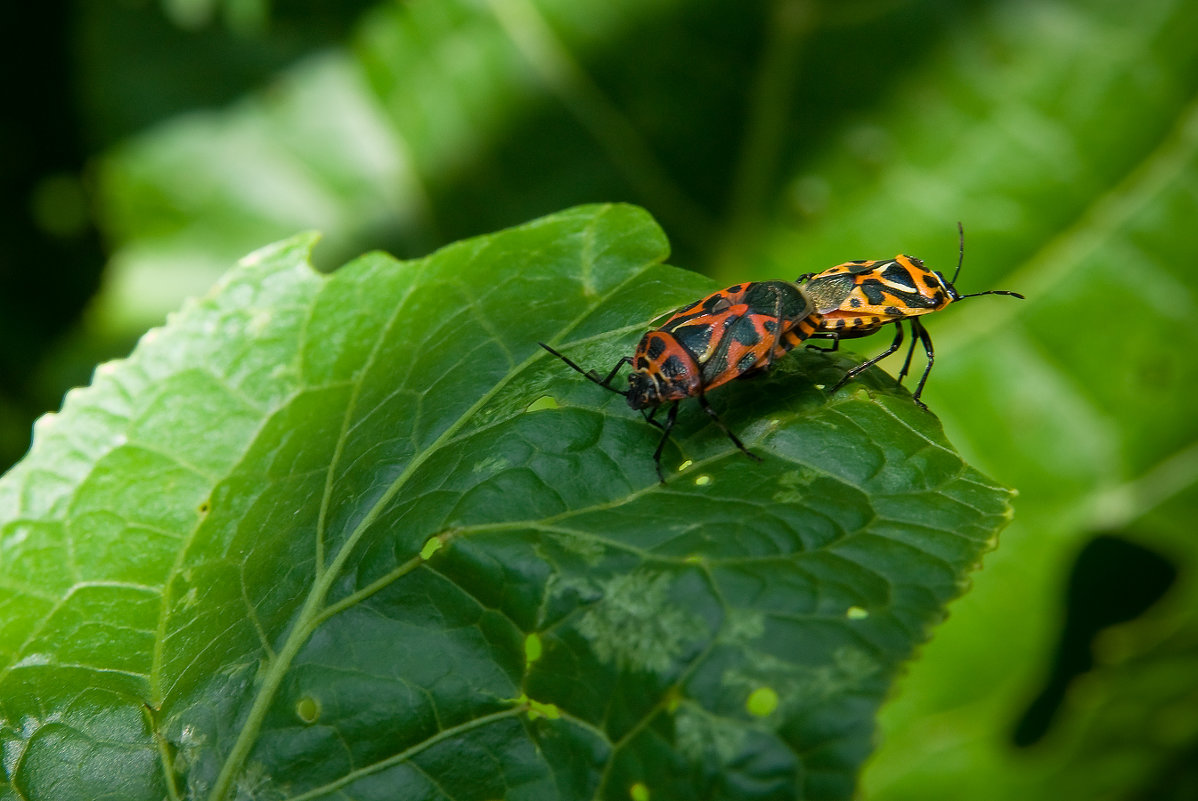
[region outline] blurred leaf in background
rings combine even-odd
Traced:
[[[3,431],[10,461],[19,455],[26,421],[101,355],[111,355],[245,251],[304,227],[328,233],[318,257],[328,266],[371,246],[405,256],[584,201],[630,200],[649,208],[676,246],[672,261],[727,280],[791,277],[850,259],[911,253],[944,270],[955,263],[955,222],[967,228],[962,292],[1000,287],[1026,293],[1028,302],[978,298],[931,319],[938,360],[925,398],[971,463],[1020,492],[1015,523],[884,712],[882,746],[863,778],[866,798],[1187,798],[1198,781],[1198,631],[1193,522],[1198,515],[1198,334],[1195,330],[1198,187],[1198,6],[1186,0],[909,2],[609,0],[444,0],[339,6],[332,18],[314,4],[76,4],[71,14],[17,27],[48,37],[44,69],[23,71],[21,126],[4,125],[5,197],[13,210],[3,279]],[[1083,626],[1076,610],[1125,594],[1143,601]],[[104,242],[104,285],[83,319],[70,329],[96,282]],[[1090,664],[1054,691],[1060,664]],[[882,336],[854,348],[871,355],[885,346]]]

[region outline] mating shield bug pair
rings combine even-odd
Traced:
[[[847,262],[819,273],[802,275],[796,282],[772,281],[742,283],[726,288],[674,312],[663,325],[644,334],[632,356],[622,357],[604,378],[594,371],[587,371],[548,345],[541,346],[596,384],[625,397],[630,407],[646,413],[646,419],[663,430],[653,457],[659,478],[664,482],[660,460],[676,418],[679,401],[692,397],[745,455],[758,460],[724,423],[706,400],[705,393],[725,383],[767,370],[775,360],[810,338],[832,339],[834,351],[841,340],[866,336],[893,322],[896,327],[896,338],[885,352],[848,371],[833,391],[899,348],[903,340],[902,321],[909,321],[914,339],[898,381],[908,373],[916,341],[923,342],[928,361],[912,399],[923,408],[920,398],[934,359],[931,338],[917,317],[942,309],[959,299],[987,294],[1004,294],[1022,298],[1018,293],[999,289],[963,296],[953,287],[963,262],[963,230],[959,261],[952,280],[926,268],[920,260],[900,254],[893,259]],[[625,364],[633,365],[626,391],[611,385]],[[669,403],[664,424],[654,419],[658,409]]]

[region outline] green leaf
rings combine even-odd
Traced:
[[[666,238],[646,213],[628,206],[590,206],[454,245],[416,262],[369,254],[324,277],[307,264],[314,236],[298,237],[250,255],[210,293],[146,336],[128,360],[100,366],[91,387],[70,393],[61,413],[39,421],[31,453],[0,481],[0,701],[5,796],[34,799],[139,798],[849,798],[873,737],[873,717],[890,683],[1009,516],[1008,493],[962,463],[932,418],[876,373],[829,398],[820,390],[850,362],[812,351],[792,355],[771,376],[721,387],[711,401],[764,462],[746,460],[697,408],[685,408],[665,459],[669,482],[658,484],[651,456],[659,434],[624,404],[536,346],[551,341],[585,365],[606,366],[629,352],[650,318],[715,288],[706,279],[665,266]]]

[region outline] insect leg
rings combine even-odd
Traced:
[[[839,334],[835,332],[831,332],[827,334],[821,334],[820,338],[830,339],[833,343],[831,347],[824,347],[811,343],[806,345],[807,349],[830,353],[839,351],[839,345],[841,340]]]
[[[832,388],[832,392],[836,391],[865,370],[874,365],[881,360],[894,353],[902,345],[903,337],[902,319],[895,322],[896,331],[896,335],[890,347],[879,355],[847,371],[840,381]]]
[[[726,426],[712,407],[711,407],[703,394],[700,394],[696,396],[699,403],[702,408],[731,440],[735,446],[750,458],[756,461],[761,461],[762,458],[750,452],[736,435]]]
[[[653,406],[647,413],[642,409],[641,411],[642,415],[646,422],[660,429],[664,429],[663,425],[659,420],[654,419],[657,412],[661,407],[659,406]]]
[[[911,322],[913,336],[909,349],[902,368],[897,379],[898,384],[902,384],[903,380],[907,375],[912,361],[915,348],[920,339],[919,332],[924,331],[922,324],[916,319],[912,319]]]
[[[674,401],[671,405],[667,413],[665,424],[663,425],[652,420],[650,414],[649,421],[662,428],[663,432],[653,456],[656,470],[660,483],[665,484],[665,480],[661,466],[661,458],[664,447],[670,437],[671,430],[674,425],[677,413],[678,402]]]
[[[933,365],[934,359],[934,352],[931,338],[926,329],[916,318],[911,321],[913,336],[917,337],[923,343],[927,359],[927,364],[913,396],[914,403],[927,410],[926,404],[919,400]]]

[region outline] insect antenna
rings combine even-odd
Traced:
[[[612,387],[609,383],[617,376],[624,364],[632,364],[632,358],[625,356],[618,361],[606,378],[601,378],[596,371],[584,369],[564,355],[544,343],[537,343],[544,349],[564,362],[570,367],[591,381],[615,393],[627,398],[629,393]]]
[[[959,275],[963,263],[964,247],[964,239],[963,224],[958,221],[959,241],[959,260],[952,279],[949,283],[955,290],[955,284]],[[1021,294],[1013,291],[1003,290],[989,290],[981,292],[959,295],[955,298],[956,300],[985,295],[1006,295],[1015,297],[1021,299],[1027,299]]]
[[[964,237],[963,224],[959,220],[958,224],[959,240],[959,259],[952,279],[949,283],[954,286],[956,282],[963,264],[964,248]]]
[[[981,292],[967,294],[958,296],[958,300],[963,298],[974,297],[985,295],[1003,295],[1012,296],[1021,299],[1026,299],[1025,296],[1017,292],[1005,290],[989,290]]]

